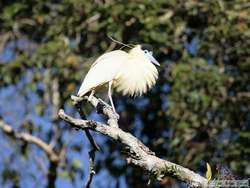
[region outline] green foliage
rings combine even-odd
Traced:
[[[13,182],[13,188],[18,187],[18,186],[20,179],[20,175],[18,171],[16,170],[5,168],[2,173],[1,175],[2,175],[3,182]]]
[[[170,80],[171,88],[171,94],[169,97],[169,109],[165,112],[171,116],[177,121],[172,122],[178,127],[179,123],[182,128],[188,127],[192,127],[197,128],[202,126],[206,126],[212,123],[213,115],[216,110],[218,110],[219,104],[223,103],[227,94],[226,93],[228,85],[230,85],[230,80],[232,80],[228,75],[221,73],[218,67],[214,65],[210,65],[202,59],[194,59],[193,57],[192,62],[187,62],[180,64],[176,65],[173,69]]]

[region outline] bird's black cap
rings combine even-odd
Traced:
[[[153,49],[152,45],[148,44],[141,44],[141,49],[144,50],[153,51]]]

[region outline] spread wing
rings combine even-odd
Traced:
[[[116,50],[104,54],[97,59],[91,67],[84,79],[82,84],[79,90],[77,95],[79,96],[83,96],[90,91],[95,88],[109,82],[117,77],[119,72],[124,64],[124,63],[129,57],[128,53],[125,52],[121,50]]]

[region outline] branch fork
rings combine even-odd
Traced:
[[[76,105],[80,103],[84,100],[88,101],[95,109],[96,107],[97,113],[102,114],[108,118],[107,123],[110,126],[114,127],[118,127],[119,125],[118,126],[119,115],[115,112],[113,110],[111,106],[104,101],[99,98],[92,96],[91,99],[88,97],[87,96],[83,97],[79,97],[72,95],[71,98],[73,102],[74,105]]]
[[[138,139],[131,134],[120,129],[118,125],[119,115],[115,113],[112,109],[112,107],[100,99],[93,96],[90,100],[86,97],[82,98],[71,96],[72,100],[76,103],[85,100],[89,100],[93,107],[108,118],[107,124],[92,120],[87,120],[77,119],[68,115],[61,109],[58,114],[60,118],[67,122],[72,126],[84,130],[89,129],[104,135],[108,137],[114,141],[114,142],[119,143],[126,149],[127,161],[130,165],[130,163],[141,168],[146,172],[152,177],[159,181],[168,176],[175,178],[181,181],[187,183],[191,187],[207,187],[208,183],[207,179],[194,172],[193,171],[182,166],[163,159],[158,158],[153,152]]]

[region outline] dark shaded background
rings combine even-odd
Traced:
[[[71,106],[70,95],[75,94],[87,70],[96,57],[108,50],[117,49],[122,46],[113,43],[107,36],[111,36],[126,43],[148,43],[154,46],[155,57],[161,62],[160,77],[155,88],[142,97],[134,99],[115,94],[114,101],[121,116],[120,123],[121,128],[134,134],[155,152],[158,156],[192,169],[204,176],[206,169],[205,163],[209,162],[213,170],[213,178],[222,179],[234,178],[243,179],[250,175],[250,73],[250,2],[246,0],[206,0],[202,1],[192,0],[130,0],[124,1],[106,0],[23,0],[13,1],[1,0],[0,8],[0,117],[17,130],[28,132],[53,145],[57,152],[66,147],[66,157],[57,168],[58,175],[54,187],[81,187],[88,174],[88,163],[87,159],[88,143],[83,133],[68,128],[57,116],[58,109],[62,108],[77,117],[76,110]],[[47,187],[47,173],[49,162],[44,152],[35,146],[11,139],[0,131],[0,187]],[[138,188],[146,186],[148,176],[139,169],[127,166],[120,152],[121,147],[99,135],[94,135],[104,151],[97,154],[96,173],[92,187],[107,187],[112,188],[129,187]],[[186,186],[167,177],[160,183],[153,183],[151,187]],[[84,108],[90,114],[89,118],[103,120],[95,112],[91,112],[90,105]]]

